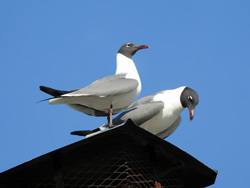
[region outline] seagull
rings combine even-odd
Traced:
[[[75,110],[86,114],[92,116],[108,116],[108,123],[111,128],[112,126],[112,114],[116,114],[120,112],[130,105],[139,95],[141,91],[141,81],[132,57],[138,50],[150,48],[146,45],[138,45],[131,43],[126,43],[120,47],[116,57],[116,71],[115,75],[111,75],[100,79],[94,82],[87,86],[76,90],[68,91],[58,90],[43,86],[40,86],[40,90],[55,97],[46,100],[49,100],[49,104],[65,104],[71,108]]]
[[[181,118],[180,113],[186,108],[190,109],[189,110],[190,121],[192,121],[194,117],[194,112],[195,108],[199,102],[199,97],[195,90],[185,86],[184,86],[171,90],[167,90],[161,91],[149,96],[142,98],[136,102],[132,104],[123,112],[113,119],[113,125],[116,126],[120,125],[130,119],[137,125],[163,139],[164,139],[173,133],[180,124],[181,122]],[[107,123],[102,126],[94,130],[90,131],[75,131],[71,133],[72,135],[87,136],[94,133],[99,131],[103,132],[109,129]]]

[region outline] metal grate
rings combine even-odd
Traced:
[[[130,188],[134,187],[143,188],[153,187],[158,188],[205,187],[214,183],[217,173],[204,165],[186,153],[167,142],[137,127],[130,122],[123,126],[93,137],[89,138],[59,149],[39,157],[0,174],[0,188],[83,188],[87,187],[92,188],[103,188],[107,187],[112,188]]]
[[[154,164],[150,158],[149,152],[147,148],[136,147],[128,147],[114,144],[110,145],[111,143],[103,145],[99,144],[88,151],[81,157],[80,162],[76,159],[74,163],[67,164],[72,167],[72,170],[65,171],[62,167],[62,171],[64,175],[63,179],[65,183],[65,187],[96,187],[100,188],[109,187],[143,187],[141,188],[155,187],[155,181],[161,182],[162,187],[173,187],[180,188],[184,186],[182,181],[182,177],[170,175],[175,173],[169,173],[168,178],[162,178],[158,176],[157,168]],[[167,170],[169,168],[169,164],[163,162],[161,168],[165,166]],[[71,156],[72,160],[66,160],[69,161],[73,161],[73,158],[78,158],[75,156]],[[127,144],[135,144],[133,143],[125,142]],[[174,171],[179,169],[172,170],[170,171]]]

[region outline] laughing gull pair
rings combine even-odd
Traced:
[[[105,131],[114,126],[120,125],[129,119],[131,119],[139,126],[156,135],[161,138],[165,138],[172,134],[179,125],[181,121],[181,113],[185,108],[189,108],[190,121],[192,121],[194,114],[194,110],[199,101],[198,94],[193,89],[184,86],[173,90],[165,90],[143,98],[131,105],[131,104],[139,95],[141,91],[141,81],[132,57],[138,50],[149,48],[146,44],[141,46],[129,43],[122,45],[117,54],[117,66],[115,75],[108,76],[98,80],[86,87],[70,91],[57,90],[43,86],[39,86],[41,90],[55,97],[48,100],[50,104],[65,104],[73,109],[92,116],[108,116],[108,122],[102,126],[92,131],[75,131],[70,134],[82,136],[92,135],[98,132]],[[120,114],[116,118],[112,119],[112,115],[120,112],[125,109],[127,109]]]
[[[43,86],[40,86],[40,90],[44,92],[53,96],[54,98],[49,99],[49,104],[65,104],[71,108],[77,111],[82,112],[88,115],[95,116],[108,116],[108,123],[109,127],[112,127],[112,114],[116,114],[120,112],[130,105],[139,95],[141,91],[141,83],[140,78],[135,65],[132,59],[132,57],[138,50],[150,48],[146,45],[136,45],[132,43],[127,43],[122,45],[117,54],[116,61],[116,71],[115,75],[108,76],[98,80],[85,87],[78,89],[70,91],[66,91],[58,90]]]
[[[167,137],[173,133],[179,125],[181,121],[181,113],[185,108],[189,109],[190,120],[191,122],[194,116],[194,111],[196,106],[199,102],[199,98],[197,93],[192,89],[188,87],[181,87],[171,90],[167,90],[161,91],[157,93],[143,98],[131,105],[124,111],[115,118],[113,120],[113,125],[120,125],[130,119],[139,126],[163,139]],[[102,126],[94,130],[90,131],[75,131],[70,134],[74,135],[85,136],[90,137],[88,136],[94,135],[99,132],[103,132],[109,129],[107,123]]]

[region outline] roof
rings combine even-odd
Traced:
[[[170,143],[152,134],[137,126],[129,119],[124,125],[77,142],[43,155],[4,172],[0,173],[0,188],[13,188],[44,187],[48,188],[53,187],[120,187],[152,187],[159,182],[162,187],[205,187],[214,184],[216,178],[217,172],[209,168],[193,157]]]

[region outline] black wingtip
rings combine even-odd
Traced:
[[[58,95],[57,90],[44,86],[40,86],[40,88],[39,86],[40,90],[50,95],[54,96]]]
[[[100,128],[96,128],[98,129],[90,130],[76,131],[71,132],[70,134],[73,135],[82,136],[86,136],[92,133],[100,131]]]
[[[45,91],[43,90],[48,87],[43,86],[39,86],[40,90],[43,91]]]
[[[84,131],[74,131],[70,133],[71,135],[84,136],[85,136],[92,133],[92,131],[88,130]]]
[[[52,89],[44,86],[39,86],[40,90],[48,94],[50,94],[50,92],[48,92]],[[38,103],[50,100],[51,99],[53,98],[46,98],[48,99],[44,99],[37,102],[35,103]]]
[[[40,86],[40,88],[39,86],[40,90],[46,93],[55,97],[60,97],[61,95],[69,93],[74,91],[76,90],[68,91],[58,90],[44,86]]]
[[[48,93],[48,89],[49,90],[53,89],[45,86],[39,86],[40,90],[46,93]]]

